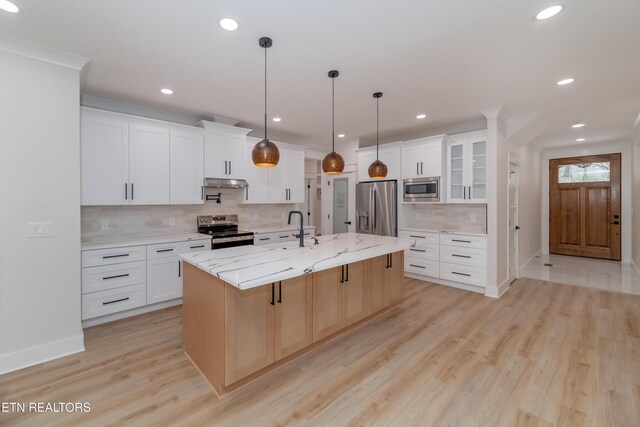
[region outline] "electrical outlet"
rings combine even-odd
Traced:
[[[174,217],[170,217],[169,220],[169,225],[171,226],[175,226],[175,219]]]
[[[101,229],[104,230],[108,230],[109,226],[109,221],[107,220],[102,220],[101,223]]]
[[[470,215],[470,222],[474,223],[477,222],[477,216],[475,215]]]

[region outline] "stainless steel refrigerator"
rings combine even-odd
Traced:
[[[364,182],[356,184],[356,233],[371,234],[386,236],[397,236],[397,181],[391,180],[389,181]]]

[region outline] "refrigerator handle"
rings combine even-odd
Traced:
[[[377,205],[376,201],[377,197],[377,192],[375,188],[376,187],[372,187],[373,193],[373,222],[372,220],[373,231],[374,235],[377,231]]]
[[[370,188],[369,195],[369,222],[368,231],[372,233],[374,232],[373,226],[374,212],[374,206],[373,191],[374,191],[373,186],[373,184]]]

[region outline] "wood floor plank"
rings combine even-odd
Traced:
[[[0,399],[5,402],[91,402],[91,412],[83,414],[0,413],[0,426],[71,426],[75,425],[180,426],[433,426],[640,426],[640,297],[531,279],[518,279],[501,299],[495,300],[482,295],[406,278],[406,299],[394,308],[219,399],[184,354],[181,307],[174,307],[86,329],[85,352],[0,376]]]

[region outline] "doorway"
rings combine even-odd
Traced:
[[[554,159],[549,160],[549,249],[551,254],[569,255],[620,261],[621,257],[621,185],[621,153]]]
[[[350,225],[348,204],[349,196],[349,183],[348,178],[338,178],[333,181],[334,186],[333,189],[333,234],[342,233],[346,233],[348,230],[348,225]]]
[[[509,156],[509,191],[508,195],[509,217],[509,282],[511,283],[519,277],[519,272],[518,231],[520,227],[518,223],[519,213],[519,195],[518,191],[519,183],[519,162],[518,158],[510,153]]]

